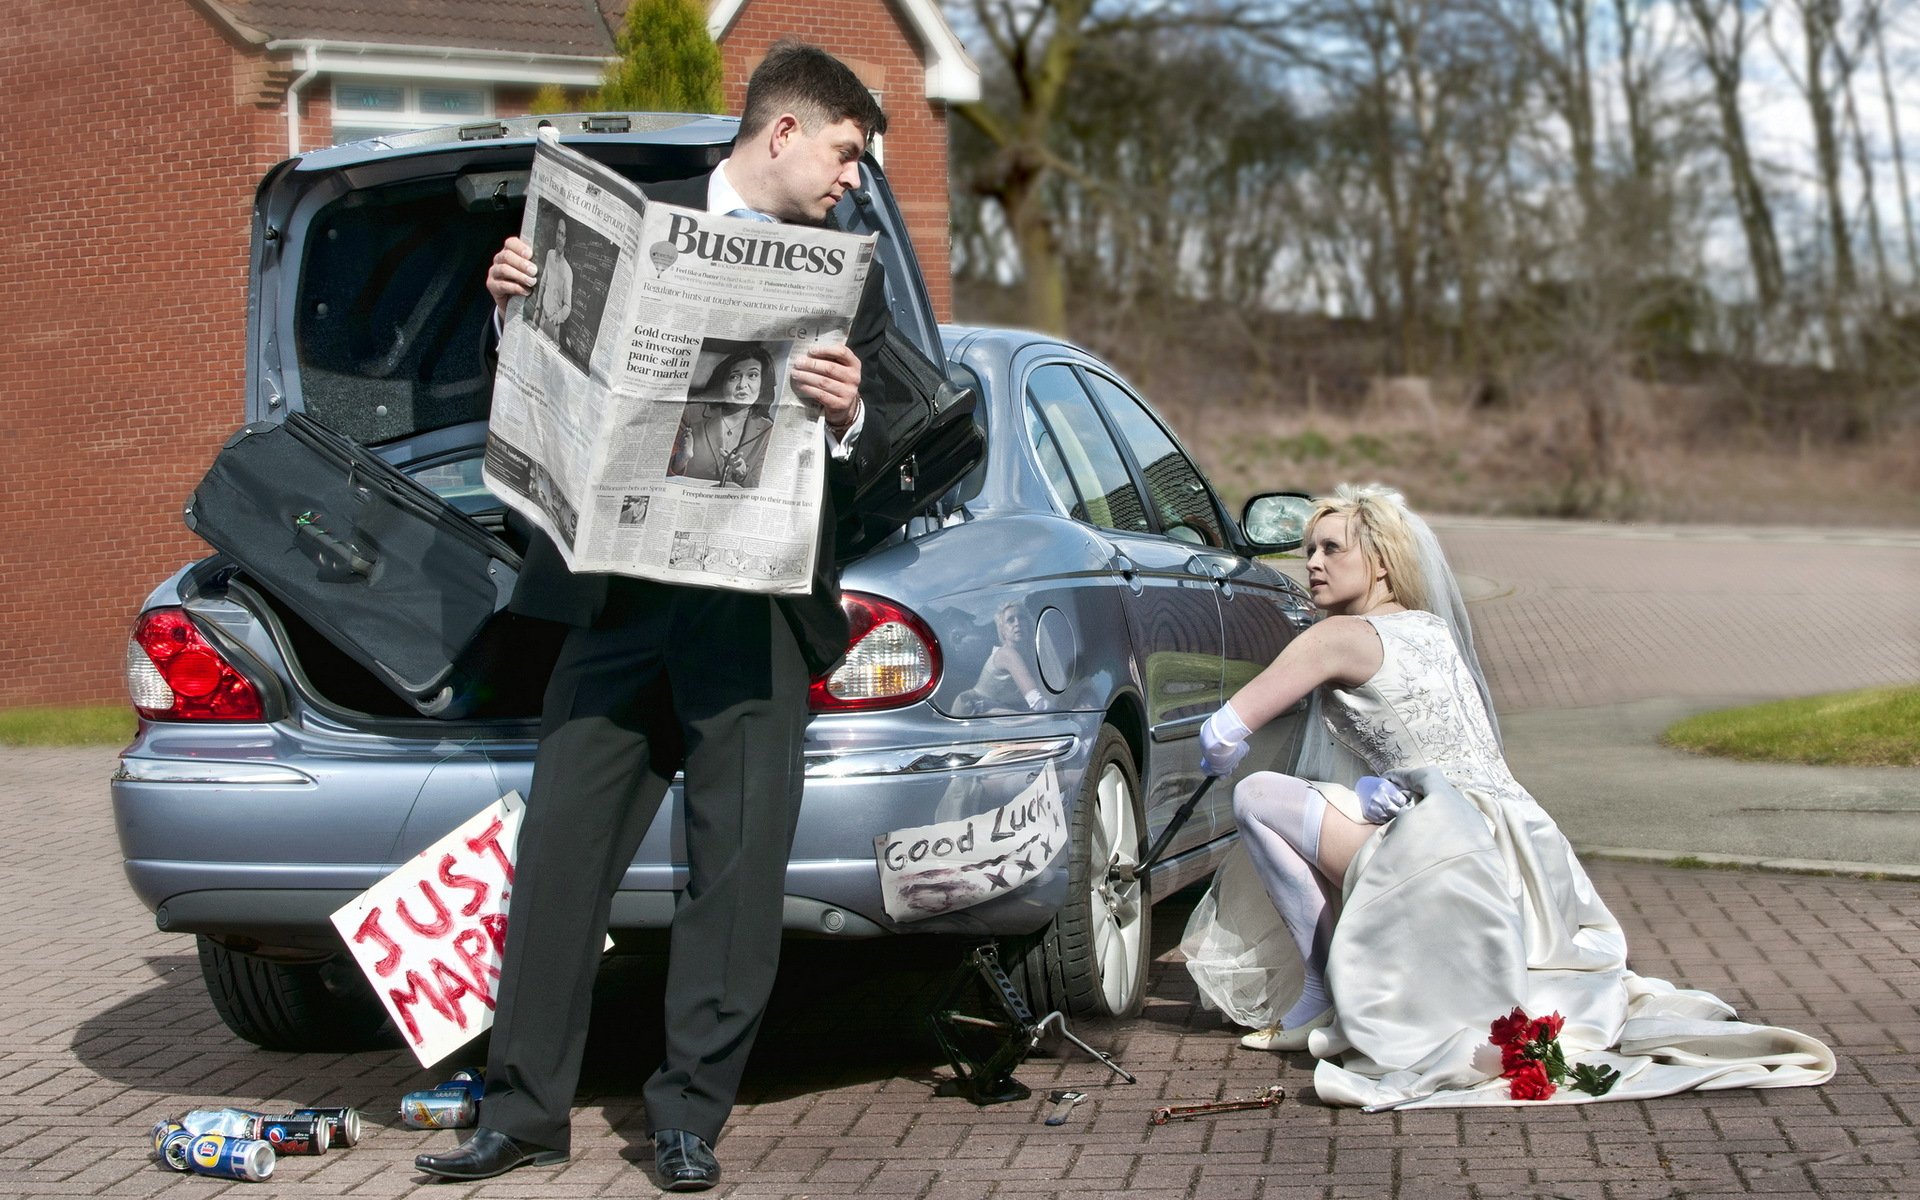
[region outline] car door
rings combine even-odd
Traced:
[[[1181,739],[1183,769],[1166,783],[1182,801],[1199,784],[1197,728],[1248,676],[1235,670],[1236,658],[1244,656],[1246,640],[1230,610],[1238,598],[1233,582],[1249,564],[1229,547],[1226,518],[1203,475],[1147,404],[1121,381],[1092,367],[1081,367],[1082,377],[1115,431],[1122,448],[1134,465],[1154,526],[1176,555],[1184,555],[1179,566],[1196,588],[1202,580],[1211,588],[1220,612],[1221,632],[1218,648],[1223,667],[1219,696],[1179,725],[1162,728],[1157,734],[1167,742]],[[1211,790],[1173,846],[1196,845],[1234,830],[1230,788]],[[1192,753],[1196,773],[1190,776],[1184,770],[1184,753]]]
[[[1029,435],[1043,469],[1071,516],[1093,528],[1104,543],[1112,580],[1120,586],[1139,684],[1146,703],[1150,744],[1141,782],[1148,832],[1154,836],[1199,782],[1197,729],[1222,701],[1224,635],[1215,581],[1222,570],[1211,547],[1168,534],[1180,523],[1160,518],[1163,505],[1174,515],[1191,510],[1184,482],[1162,468],[1171,440],[1117,382],[1080,364],[1061,361],[1042,364],[1027,374],[1025,389]],[[1210,840],[1215,819],[1208,813],[1189,823],[1173,844],[1174,851]],[[1123,448],[1123,429],[1133,431],[1140,445]],[[1156,430],[1158,438],[1140,436],[1142,419]],[[1104,413],[1110,404],[1126,423]]]

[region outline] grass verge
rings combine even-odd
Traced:
[[[76,707],[26,707],[0,710],[0,745],[23,746],[66,746],[123,744],[132,738],[135,727],[134,714],[124,705]]]
[[[1662,735],[1662,742],[1680,749],[1742,760],[1848,766],[1920,766],[1920,686],[1897,686],[1776,702],[1697,715],[1674,724]]]

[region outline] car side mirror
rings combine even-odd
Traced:
[[[1307,523],[1315,504],[1312,498],[1300,493],[1265,493],[1253,497],[1244,506],[1241,521],[1243,534],[1257,554],[1277,553],[1298,548],[1304,541]]]

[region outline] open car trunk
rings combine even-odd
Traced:
[[[484,288],[486,269],[502,241],[521,227],[536,126],[552,123],[566,143],[639,182],[689,177],[724,159],[737,126],[730,120],[669,114],[522,118],[463,130],[436,130],[318,151],[279,165],[262,182],[255,209],[249,328],[248,421],[277,423],[294,411],[369,449],[455,509],[522,550],[526,532],[484,485],[481,472],[492,386],[490,300]],[[226,546],[240,569],[213,574],[273,632],[298,692],[342,717],[418,719],[432,708],[410,701],[335,644],[326,611],[270,582],[272,547]],[[483,631],[468,685],[473,695],[444,714],[455,720],[521,720],[536,716],[561,631],[503,612]],[[843,199],[834,221],[848,231],[878,233],[891,318],[903,341],[938,360],[938,333],[899,213],[875,164],[865,163],[866,186]]]

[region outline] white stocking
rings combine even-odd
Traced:
[[[1262,771],[1244,779],[1234,790],[1234,809],[1243,839],[1267,892],[1297,944],[1305,966],[1305,983],[1299,1000],[1280,1019],[1281,1028],[1295,1028],[1321,1014],[1331,1005],[1323,974],[1335,918],[1337,891],[1318,869],[1320,833],[1326,807],[1325,799],[1303,779]]]

